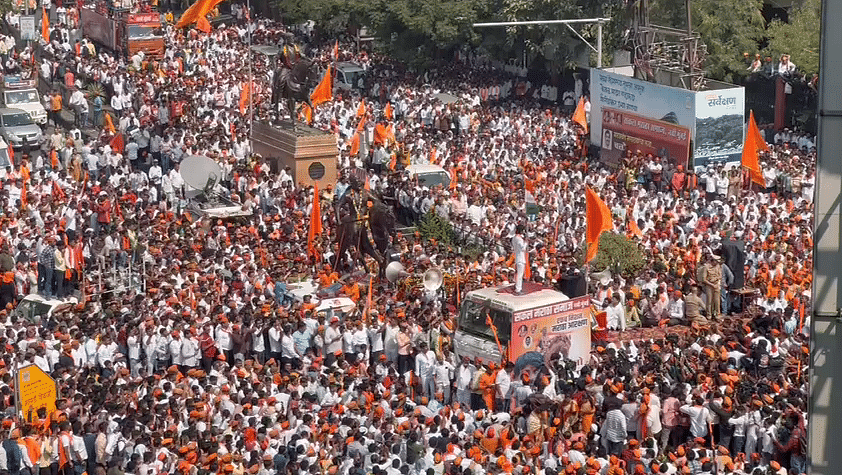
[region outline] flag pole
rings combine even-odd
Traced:
[[[248,81],[249,121],[248,125],[249,129],[249,141],[251,140],[253,128],[253,117],[254,113],[253,106],[253,72],[252,68],[253,56],[251,48],[252,42],[252,36],[251,25],[252,21],[251,17],[250,0],[247,0],[247,10],[246,14],[247,22],[247,43],[248,65]]]

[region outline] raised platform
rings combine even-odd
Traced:
[[[267,160],[274,174],[286,166],[291,169],[296,186],[317,184],[322,190],[329,184],[334,185],[337,180],[336,164],[338,153],[336,139],[334,135],[298,122],[294,130],[289,122],[273,125],[257,121],[253,127],[251,140],[253,150]]]

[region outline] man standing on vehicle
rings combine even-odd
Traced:
[[[516,273],[515,286],[515,295],[522,295],[523,274],[524,275],[526,263],[526,242],[523,236],[525,229],[524,224],[518,224],[516,228],[516,233],[512,240],[512,245],[515,258]]]

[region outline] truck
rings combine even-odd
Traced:
[[[157,58],[163,57],[165,46],[165,40],[159,13],[154,12],[148,13],[131,13],[127,11],[113,10],[109,11],[102,4],[94,7],[83,7],[80,11],[80,22],[82,34],[98,45],[114,52],[120,52],[128,58],[141,50],[146,57]]]
[[[453,336],[454,348],[458,356],[487,363],[504,363],[503,358],[514,363],[516,375],[526,370],[533,374],[539,373],[552,360],[556,358],[573,363],[580,368],[588,362],[591,348],[590,301],[587,296],[571,299],[557,290],[524,282],[524,294],[515,294],[513,285],[481,288],[466,293],[461,304],[456,329]]]

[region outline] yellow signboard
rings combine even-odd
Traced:
[[[45,408],[48,415],[56,410],[56,400],[58,397],[58,392],[56,383],[54,379],[35,364],[33,364],[18,370],[16,381],[17,397],[19,408],[23,417],[28,420],[35,419],[37,411],[42,408]]]

